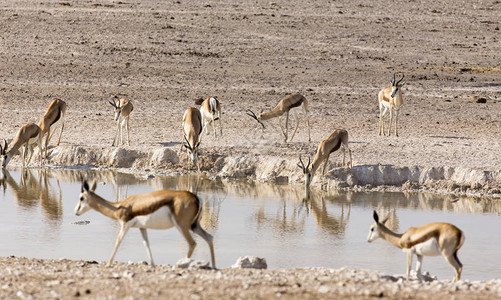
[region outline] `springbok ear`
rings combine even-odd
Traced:
[[[373,214],[373,216],[376,223],[379,223],[379,217],[376,211],[374,209]]]
[[[87,181],[85,179],[82,183],[82,190],[81,190],[82,192],[87,191],[88,193],[89,189],[89,186]]]
[[[93,192],[95,191],[96,187],[96,181],[94,181],[90,187],[90,191]]]

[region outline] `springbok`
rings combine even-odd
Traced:
[[[317,149],[317,151],[312,164],[311,169],[309,168],[310,164],[310,159],[308,156],[308,162],[307,166],[305,166],[300,155],[300,164],[297,165],[302,169],[305,176],[305,182],[306,188],[308,188],[315,173],[322,162],[324,162],[324,166],[323,168],[322,175],[325,175],[327,165],[330,154],[336,151],[342,147],[343,155],[343,162],[342,166],[345,166],[346,153],[346,149],[348,150],[350,158],[350,169],[352,166],[352,155],[351,151],[348,146],[348,134],[347,130],[343,129],[336,129],[331,135],[322,141],[320,143]]]
[[[41,141],[46,134],[47,134],[45,141],[44,149],[44,153],[43,157],[45,158],[47,157],[48,145],[52,137],[56,131],[58,125],[61,124],[61,129],[57,144],[56,143],[57,147],[60,143],[61,138],[64,128],[64,117],[66,112],[67,106],[66,102],[62,100],[58,99],[54,99],[49,106],[43,117],[40,120],[38,125],[41,130]],[[54,131],[50,132],[53,125]]]
[[[113,101],[107,101],[113,106],[115,113],[114,119],[117,123],[116,133],[113,141],[112,146],[117,146],[120,144],[124,144],[124,140],[123,135],[124,135],[123,128],[127,131],[127,145],[131,146],[130,145],[129,128],[129,115],[133,110],[133,106],[132,102],[124,98],[119,99],[121,100]]]
[[[201,140],[202,125],[201,121],[202,117],[200,111],[196,108],[191,107],[187,109],[183,117],[182,125],[183,129],[183,139],[180,150],[181,151],[183,146],[187,148],[188,154],[192,162],[197,165],[198,171],[200,171],[200,167],[197,161],[198,159],[198,148],[200,144]]]
[[[306,98],[302,95],[298,93],[293,93],[281,99],[277,106],[273,109],[267,112],[262,112],[256,116],[251,110],[247,110],[247,114],[256,120],[264,127],[263,121],[282,116],[285,112],[286,116],[285,127],[285,132],[282,126],[280,119],[279,118],[279,123],[281,131],[285,139],[286,143],[288,139],[288,129],[289,111],[293,108],[298,107],[302,105],[306,116],[308,129],[308,141],[311,141],[310,130],[310,124],[308,116],[308,102]],[[299,121],[296,113],[294,110],[294,115],[296,122],[296,127],[293,133],[289,142],[293,140],[295,134],[299,126]]]
[[[387,217],[379,223],[379,216],[375,210],[373,216],[375,223],[371,226],[367,241],[371,242],[379,238],[383,239],[395,246],[407,252],[407,262],[406,277],[408,281],[412,262],[412,256],[415,254],[417,258],[416,270],[418,279],[422,282],[423,278],[421,271],[423,256],[437,256],[441,254],[452,266],[455,271],[454,281],[460,280],[462,268],[462,264],[457,257],[457,252],[463,244],[465,239],[463,232],[454,225],[447,223],[432,223],[418,227],[412,227],[400,234],[392,231],[385,224],[389,218]]]
[[[205,131],[207,135],[209,134],[208,129],[208,125],[212,122],[214,133],[215,138],[216,136],[216,128],[215,121],[219,119],[220,135],[222,136],[221,114],[221,110],[220,101],[215,97],[209,97],[204,100],[201,98],[195,101],[195,105],[201,105],[200,110],[202,118],[202,123],[203,127],[202,131],[206,130]]]
[[[389,109],[390,115],[390,119],[388,131],[388,136],[390,136],[391,127],[393,118],[393,113],[395,113],[395,135],[398,136],[397,124],[398,122],[398,114],[399,110],[403,104],[401,88],[404,84],[400,82],[404,79],[404,73],[398,81],[396,81],[396,73],[395,73],[391,82],[391,87],[386,87],[381,90],[378,95],[380,113],[379,124],[379,135],[385,135],[384,130],[384,117]]]
[[[40,153],[40,165],[42,165],[42,148],[41,144],[42,138],[42,132],[39,126],[34,123],[30,122],[23,126],[18,132],[9,149],[8,144],[4,139],[4,144],[2,147],[0,144],[0,154],[3,158],[2,167],[5,168],[10,161],[13,156],[19,153],[20,148],[24,145],[23,152],[21,158],[22,163],[22,167],[28,166],[31,160],[33,153],[32,145],[36,143],[38,146]],[[29,152],[29,156],[25,164],[27,153]]]
[[[187,257],[190,258],[197,244],[191,235],[190,230],[202,237],[208,243],[210,251],[212,267],[215,268],[215,260],[213,242],[213,237],[200,226],[199,220],[202,207],[200,199],[193,193],[186,191],[160,190],[144,194],[139,194],[133,195],[119,202],[110,202],[104,199],[95,193],[96,186],[95,182],[89,186],[88,181],[83,181],[79,202],[75,208],[75,213],[78,217],[91,209],[93,209],[112,219],[117,220],[121,223],[121,228],[107,266],[111,265],[120,244],[126,234],[131,227],[139,228],[146,248],[148,257],[153,267],[154,263],[149,245],[147,229],[169,229],[175,226],[181,233],[188,243],[189,247]]]

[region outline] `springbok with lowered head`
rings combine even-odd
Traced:
[[[8,144],[4,139],[4,144],[0,146],[0,154],[3,157],[2,166],[4,169],[10,161],[13,156],[19,153],[20,148],[23,147],[21,159],[22,163],[22,167],[28,166],[31,160],[34,151],[32,147],[35,142],[38,146],[40,154],[40,165],[42,165],[42,148],[41,144],[42,138],[42,132],[39,126],[34,123],[30,122],[23,126],[18,132],[15,138],[11,144],[9,149]],[[29,157],[27,157],[29,151]]]
[[[133,106],[132,102],[124,98],[122,98],[116,101],[108,101],[114,107],[115,114],[114,118],[117,123],[116,133],[113,141],[112,146],[117,146],[124,143],[125,139],[124,138],[124,126],[127,133],[127,145],[131,146],[130,145],[129,126],[129,115],[133,110]]]
[[[373,215],[375,222],[371,227],[366,241],[371,242],[379,238],[383,239],[395,246],[407,252],[407,262],[406,277],[408,281],[412,262],[412,256],[415,254],[417,258],[416,270],[418,279],[422,282],[423,278],[421,271],[423,256],[436,256],[441,255],[451,264],[455,271],[454,281],[460,280],[462,268],[462,264],[457,257],[457,252],[463,244],[465,239],[463,232],[454,225],[447,223],[432,223],[418,227],[412,227],[400,234],[392,231],[384,224],[388,221],[389,216],[380,222],[378,214],[374,210]]]
[[[180,150],[181,151],[183,146],[186,148],[192,162],[197,165],[198,171],[200,171],[200,167],[197,161],[198,159],[198,148],[200,144],[201,140],[202,126],[202,117],[200,112],[197,108],[189,107],[185,112],[182,123],[183,131],[183,139]]]
[[[322,175],[325,175],[327,165],[330,154],[336,151],[342,147],[343,155],[343,161],[342,166],[345,167],[346,154],[346,150],[348,150],[350,158],[350,169],[352,166],[352,155],[351,151],[348,146],[348,134],[347,130],[343,129],[336,129],[331,135],[322,141],[320,143],[317,149],[317,151],[310,169],[310,159],[308,156],[308,162],[307,166],[305,166],[300,155],[300,164],[297,165],[302,169],[305,176],[305,182],[306,188],[308,188],[314,175],[321,163],[324,162],[324,166],[323,168]]]
[[[39,122],[38,126],[41,130],[41,141],[46,134],[47,134],[45,141],[44,149],[44,153],[43,157],[46,158],[47,157],[48,145],[57,128],[60,123],[61,127],[60,133],[57,144],[57,147],[60,143],[61,138],[64,128],[64,117],[66,112],[67,106],[66,102],[62,100],[58,99],[54,99],[49,106],[46,112]],[[54,128],[51,134],[51,127]]]
[[[214,133],[215,138],[216,136],[216,128],[215,121],[218,120],[219,122],[220,135],[222,136],[221,109],[220,101],[215,97],[209,97],[204,100],[201,98],[195,101],[195,105],[200,105],[200,110],[202,118],[203,131],[205,130],[206,133],[209,134],[208,129],[208,125],[212,122]]]
[[[381,90],[378,95],[380,113],[379,124],[379,135],[385,135],[384,130],[384,118],[388,110],[390,114],[390,118],[388,130],[388,136],[390,136],[391,127],[393,118],[393,114],[395,114],[395,135],[398,136],[397,123],[398,125],[398,115],[399,111],[403,104],[402,94],[401,87],[405,84],[401,82],[404,78],[404,73],[398,81],[396,81],[396,73],[395,73],[391,82],[391,87],[386,87]]]
[[[256,116],[251,110],[247,110],[247,114],[256,120],[264,127],[265,127],[262,121],[282,116],[285,112],[286,117],[285,124],[285,131],[280,120],[279,121],[280,128],[286,143],[288,139],[288,129],[289,111],[293,108],[298,107],[302,105],[306,116],[308,129],[308,141],[311,141],[310,128],[310,124],[308,116],[308,102],[306,98],[302,95],[298,93],[293,93],[281,99],[277,106],[273,109],[267,112],[262,112]],[[299,126],[299,121],[296,113],[294,110],[294,115],[296,122],[296,126],[294,131],[289,142],[293,140]]]
[[[153,267],[154,263],[150,250],[147,229],[169,229],[175,226],[187,241],[189,246],[187,257],[190,258],[197,244],[189,231],[192,231],[200,236],[208,243],[210,251],[212,267],[215,268],[215,260],[213,242],[213,237],[200,226],[199,220],[202,207],[200,199],[193,193],[185,191],[162,190],[144,194],[139,194],[133,195],[119,202],[110,202],[104,199],[95,193],[96,184],[89,185],[87,181],[83,181],[79,202],[75,208],[75,214],[79,216],[92,209],[93,209],[112,219],[117,220],[121,223],[121,228],[119,233],[111,256],[106,266],[111,265],[120,244],[126,234],[132,226],[140,230],[150,263]]]

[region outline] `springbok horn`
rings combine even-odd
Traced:
[[[187,146],[189,150],[192,150],[193,152],[193,149],[186,137],[187,136],[183,135],[184,138],[188,146]]]
[[[404,75],[402,72],[402,76],[401,79],[396,82],[396,86],[397,85],[404,79]]]
[[[246,114],[254,119],[260,124],[261,124],[264,129],[265,127],[265,126],[262,122],[262,121],[258,119],[254,112],[252,112],[249,108],[246,112]]]

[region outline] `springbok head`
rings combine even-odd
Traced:
[[[371,225],[370,230],[367,239],[368,242],[372,242],[377,239],[381,237],[380,234],[380,230],[381,226],[385,227],[385,223],[389,220],[390,215],[386,216],[385,219],[380,222],[379,221],[379,217],[376,211],[374,209],[373,213],[373,217],[375,221],[376,222]]]
[[[190,158],[193,163],[194,163],[197,161],[198,153],[198,148],[200,144],[200,142],[196,142],[195,146],[192,146],[186,137],[185,135],[184,137],[186,144],[182,145],[186,148],[187,148],[189,155],[190,153]]]
[[[11,157],[8,155],[7,154],[8,143],[7,142],[4,138],[3,143],[3,145],[0,144],[0,154],[2,158],[2,168],[5,168],[10,160]]]
[[[310,157],[308,157],[308,162],[306,166],[305,166],[301,156],[301,154],[299,158],[300,163],[298,165],[299,168],[301,168],[305,176],[305,183],[306,187],[309,187],[311,182],[311,170],[309,169],[310,165]]]
[[[392,98],[395,97],[395,96],[399,90],[405,83],[402,82],[403,78],[404,80],[404,75],[402,72],[402,76],[397,82],[396,79],[396,74],[398,73],[394,73],[393,79],[391,82],[391,84],[392,90],[390,95]]]
[[[257,117],[254,112],[252,112],[249,108],[246,112],[247,115],[251,117],[255,120],[260,124],[261,124],[262,127],[265,128],[265,126],[261,120],[260,119],[260,115],[261,115],[260,113]]]
[[[81,193],[80,196],[79,201],[77,205],[74,210],[76,215],[79,216],[83,214],[91,209],[91,207],[89,204],[89,198],[91,197],[91,193],[95,193],[94,192],[96,188],[96,182],[92,183],[89,187],[89,185],[86,179],[82,183]]]
[[[118,121],[119,118],[121,113],[122,107],[120,105],[120,100],[114,101],[109,101],[111,100],[107,101],[113,106],[115,112],[115,116],[114,117],[115,121]]]

